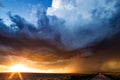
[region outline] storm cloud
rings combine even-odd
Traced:
[[[65,48],[67,50],[73,50],[90,46],[95,44],[105,39],[110,37],[114,34],[120,30],[116,29],[115,28],[120,25],[119,24],[115,24],[116,23],[111,21],[117,18],[114,18],[119,15],[118,10],[119,6],[117,6],[118,2],[116,1],[110,0],[112,1],[102,0],[96,0],[92,1],[90,0],[86,2],[85,2],[82,0],[73,0],[75,1],[69,0],[54,0],[53,1],[52,7],[47,9],[47,11],[43,8],[38,9],[36,13],[37,18],[38,18],[37,22],[37,26],[34,25],[34,23],[30,23],[24,18],[18,15],[13,15],[9,12],[8,14],[10,18],[10,20],[14,23],[9,26],[6,25],[1,19],[0,23],[1,31],[0,30],[1,35],[10,38],[16,38],[14,39],[23,38],[27,38],[31,40],[41,40],[46,41],[57,46],[57,47],[61,46],[61,48]],[[115,22],[118,22],[119,18],[118,20]]]
[[[29,20],[25,18],[20,16],[20,15],[14,14],[11,12],[6,13],[9,17],[11,22],[10,26],[6,24],[3,19],[0,19],[0,44],[1,50],[0,48],[1,53],[5,53],[8,55],[23,55],[22,51],[30,54],[26,56],[30,59],[38,61],[53,62],[58,62],[61,60],[69,62],[72,61],[74,62],[74,57],[70,57],[72,56],[81,55],[82,57],[91,56],[93,52],[92,53],[91,47],[98,45],[104,41],[112,38],[117,35],[120,31],[120,23],[119,25],[120,17],[120,10],[119,12],[120,7],[119,4],[120,4],[119,0],[90,0],[86,1],[82,0],[53,0],[52,2],[52,6],[47,9],[41,7],[37,7],[36,11],[34,11],[34,15],[33,15],[36,19],[37,20],[33,22],[27,21]],[[31,54],[34,57],[30,57]],[[84,66],[84,62],[83,60],[83,64]],[[60,56],[59,58],[57,57]],[[37,60],[36,59],[38,56]]]

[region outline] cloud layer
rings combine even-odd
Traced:
[[[6,25],[2,20],[0,21],[1,31],[0,30],[1,35],[6,37],[13,38],[13,37],[17,39],[19,38],[23,38],[23,37],[27,38],[31,40],[43,40],[55,45],[58,47],[64,48],[67,50],[73,50],[90,46],[95,44],[107,38],[112,36],[113,34],[117,32],[117,28],[116,31],[114,28],[120,24],[115,24],[115,26],[113,28],[114,22],[111,21],[119,14],[118,11],[119,6],[117,6],[117,1],[110,0],[112,1],[104,0],[89,0],[86,2],[85,2],[82,0],[53,0],[53,3],[51,8],[48,8],[47,13],[46,10],[43,8],[41,8],[36,11],[37,21],[37,25],[34,25],[34,23],[30,23],[25,19],[18,15],[13,15],[9,12],[8,14],[10,18],[13,23],[9,26]]]
[[[106,0],[90,0],[86,1],[82,0],[53,0],[52,8],[47,9],[48,15],[53,15],[58,17],[59,18],[63,18],[61,19],[65,20],[64,26],[62,30],[65,29],[65,32],[63,33],[61,33],[61,40],[63,44],[64,44],[67,49],[73,49],[86,47],[90,45],[94,45],[94,43],[99,42],[106,38],[111,36],[111,32],[112,32],[111,28],[112,26],[110,25],[115,23],[111,23],[111,21],[110,20],[115,17],[118,13],[117,6],[116,8],[117,1],[111,0],[110,1]],[[114,33],[114,32],[112,33],[113,35]]]
[[[9,25],[5,24],[4,20],[0,18],[0,45],[1,49],[0,50],[2,56],[3,54],[10,55],[18,55],[22,56],[23,54],[27,53],[27,57],[30,59],[43,62],[58,62],[62,60],[64,62],[60,64],[62,64],[65,62],[71,63],[71,64],[75,62],[74,57],[72,58],[71,56],[75,56],[79,54],[80,55],[84,57],[85,56],[91,56],[92,52],[88,47],[94,46],[107,39],[113,38],[115,34],[119,33],[120,29],[119,26],[120,16],[120,10],[119,12],[120,6],[119,7],[120,2],[117,0],[86,0],[88,1],[80,0],[53,0],[52,6],[47,9],[47,10],[41,7],[40,6],[33,10],[32,16],[34,17],[35,21],[32,22],[28,21],[30,16],[27,16],[28,18],[24,18],[19,15],[14,15],[10,12],[8,12],[8,15],[12,23]],[[84,65],[84,61],[80,63],[82,63],[82,65]],[[80,50],[83,49],[84,47],[84,50]],[[29,56],[32,55],[33,57]],[[79,51],[74,51],[77,50]],[[68,52],[71,51],[70,53]],[[80,65],[75,65],[78,66]]]

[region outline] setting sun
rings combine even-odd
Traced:
[[[39,72],[39,70],[33,69],[26,66],[22,64],[17,64],[15,65],[14,65],[9,68],[9,72]]]
[[[28,71],[28,68],[21,64],[19,64],[11,66],[9,71],[12,72],[23,72],[24,70],[24,72]]]
[[[43,70],[31,68],[26,66],[22,64],[17,64],[10,66],[7,72],[27,72],[40,73],[52,73],[54,71],[52,70]]]

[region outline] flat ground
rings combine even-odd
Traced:
[[[13,73],[15,74],[11,73],[0,73],[0,80],[120,80],[120,73],[99,73],[97,74],[98,73],[92,74],[54,74],[40,73]]]

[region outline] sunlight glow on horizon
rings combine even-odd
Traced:
[[[42,73],[52,73],[54,71],[50,70],[41,70],[30,68],[22,64],[16,64],[12,66],[11,65],[8,71],[6,72],[29,72]]]

